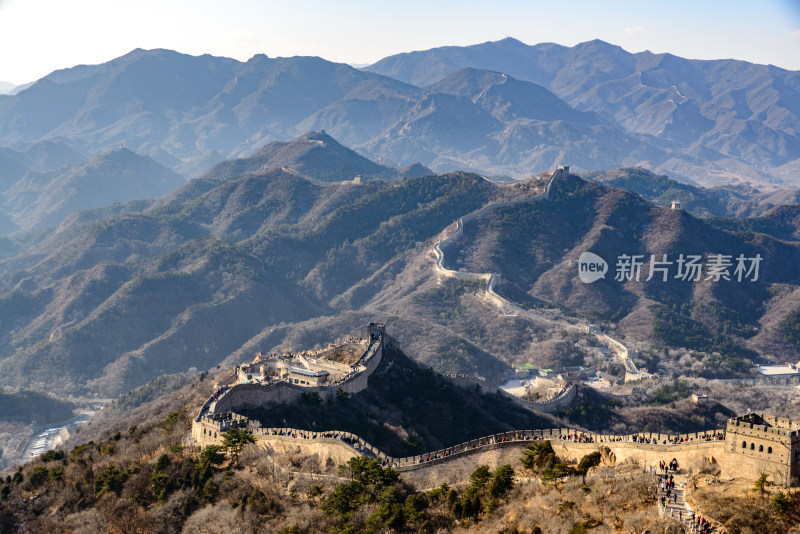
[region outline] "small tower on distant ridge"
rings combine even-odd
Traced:
[[[673,200],[671,204],[671,209],[674,210],[682,210],[680,202],[676,200]]]

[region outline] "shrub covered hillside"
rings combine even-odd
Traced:
[[[502,465],[493,470],[484,464],[466,473],[462,484],[417,489],[404,481],[401,474],[368,457],[355,457],[339,466],[337,475],[294,473],[278,468],[251,444],[252,437],[247,430],[226,433],[223,446],[209,446],[201,450],[183,445],[190,421],[183,412],[174,412],[162,420],[133,427],[106,440],[89,442],[66,451],[51,451],[13,473],[6,474],[0,482],[0,532],[149,533],[273,532],[285,534],[423,532],[566,534],[625,532],[682,532],[676,521],[657,513],[655,479],[634,464],[604,465],[601,452],[588,453],[576,464],[565,463],[547,442],[532,442],[512,464]],[[755,490],[740,491],[718,482],[697,490],[701,504],[716,511],[730,533],[788,532],[800,525],[800,501],[794,493],[779,492],[762,480]]]
[[[293,446],[290,452],[265,451],[246,429],[227,433],[222,445],[200,448],[187,441],[193,414],[211,383],[221,378],[200,373],[196,382],[128,409],[116,406],[82,429],[78,437],[88,441],[46,454],[16,470],[0,474],[0,532],[136,533],[249,533],[253,532],[310,533],[468,532],[535,533],[680,532],[676,524],[657,515],[654,479],[632,464],[608,465],[599,452],[589,453],[573,465],[558,457],[548,442],[535,442],[519,452],[518,459],[492,469],[486,465],[463,467],[460,484],[415,488],[398,473],[365,456],[323,463],[311,451]],[[299,426],[312,414],[368,413],[364,430],[373,430],[372,440],[403,442],[402,432],[425,445],[449,438],[459,419],[442,417],[441,429],[434,423],[441,414],[458,414],[457,403],[466,415],[460,422],[464,430],[479,436],[487,428],[517,422],[501,418],[501,403],[495,412],[485,407],[494,397],[453,387],[437,375],[404,363],[402,353],[390,352],[370,397],[337,398],[330,403],[279,408],[288,425]],[[697,480],[703,486],[696,495],[711,510],[718,511],[722,502],[726,514],[714,515],[725,522],[729,532],[757,532],[745,518],[753,510],[766,532],[787,532],[800,524],[800,498],[761,481],[759,492],[720,481],[711,474]],[[419,414],[401,423],[393,411],[403,389],[410,404],[405,412]],[[380,420],[392,432],[376,431]],[[410,438],[396,447],[413,447]],[[395,382],[394,389],[379,381]]]
[[[608,490],[630,499],[632,508],[651,507],[651,481],[641,480],[635,484],[616,482],[613,476],[599,483],[585,476],[600,460],[589,456],[576,466],[567,466],[545,445],[528,451],[516,465],[502,465],[493,471],[484,465],[473,470],[466,485],[452,488],[445,485],[424,492],[406,484],[395,470],[381,467],[377,460],[359,456],[338,467],[338,477],[299,477],[275,468],[253,447],[247,448],[252,437],[247,431],[229,432],[222,446],[208,446],[202,450],[182,445],[190,423],[184,412],[174,412],[161,421],[133,427],[106,440],[86,443],[66,451],[52,451],[4,478],[0,486],[0,531],[5,532],[262,532],[306,533],[317,532],[451,532],[492,527],[492,531],[526,525],[534,532],[553,532],[541,514],[535,516],[542,526],[512,518],[504,509],[523,506],[528,499],[548,499],[563,517],[582,525],[602,525],[602,516],[590,517],[583,504],[563,500],[561,494],[579,496],[598,494],[596,499],[607,500]],[[585,482],[584,488],[576,492],[573,485]],[[526,483],[515,482],[515,475],[525,477]],[[546,482],[529,482],[533,476]]]

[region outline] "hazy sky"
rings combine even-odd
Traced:
[[[648,50],[701,59],[734,58],[800,70],[800,0],[554,0],[499,0],[489,1],[411,0],[324,0],[135,0],[0,0],[0,80],[19,83],[35,80],[56,69],[81,64],[101,63],[137,48],[167,48],[195,55],[207,53],[245,60],[258,52],[272,56],[317,55],[330,60],[359,64],[373,62],[389,54],[450,44],[467,45],[511,36],[529,44],[548,42],[570,45],[597,38],[616,44],[632,52]]]

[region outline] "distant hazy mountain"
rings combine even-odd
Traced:
[[[12,83],[0,81],[0,95],[5,94],[7,94],[13,90],[16,86],[17,85]]]
[[[4,190],[31,170],[26,164],[24,156],[20,153],[12,149],[0,147],[0,190]]]
[[[748,217],[759,216],[777,206],[800,203],[800,189],[783,189],[775,191],[763,192],[747,185],[729,186],[719,186],[711,188],[703,188],[675,181],[664,175],[657,175],[645,169],[639,168],[622,168],[605,171],[584,173],[583,177],[609,185],[616,188],[626,189],[662,206],[671,206],[673,201],[679,202],[682,209],[700,217]]]
[[[191,163],[199,158],[212,161],[248,153],[271,140],[292,138],[310,128],[299,131],[301,122],[316,123],[311,117],[337,101],[349,101],[359,109],[348,113],[347,124],[367,137],[377,134],[390,120],[384,107],[388,97],[403,100],[420,90],[394,80],[316,58],[301,57],[271,59],[259,54],[246,63],[210,56],[192,57],[165,50],[137,50],[102,65],[76,67],[52,73],[18,95],[0,102],[0,138],[17,145],[56,136],[67,138],[83,151],[97,153],[122,144],[178,169],[199,170]]]
[[[663,149],[644,142],[594,114],[575,110],[545,88],[529,82],[520,82],[505,74],[475,69],[462,69],[427,88],[425,95],[390,129],[361,147],[364,152],[380,160],[397,161],[418,160],[436,170],[461,168],[497,175],[510,174],[519,178],[554,167],[563,162],[585,169],[616,167],[619,163],[634,164],[644,161],[664,161],[671,156]]]
[[[26,230],[56,225],[71,213],[82,210],[102,207],[118,202],[159,197],[183,185],[185,181],[181,176],[160,165],[150,158],[138,155],[124,148],[119,148],[82,163],[60,168],[56,171],[40,172],[29,170],[11,184],[6,183],[2,194],[6,211],[18,226]],[[35,155],[39,151],[31,150],[27,155]]]
[[[375,163],[342,145],[324,132],[310,132],[290,142],[273,142],[260,149],[248,158],[235,162],[241,173],[251,172],[259,169],[282,168],[291,172],[295,172],[312,179],[326,182],[352,179],[359,176],[365,179],[375,178],[388,179],[397,177],[397,171]]]
[[[563,121],[578,125],[595,125],[603,123],[594,113],[580,112],[571,107],[547,89],[534,83],[521,81],[502,73],[471,68],[464,68],[458,70],[428,87],[429,91],[447,93],[468,99],[498,119],[508,122],[518,119],[529,119],[547,122]]]
[[[21,150],[0,147],[0,183],[7,183],[18,178],[28,170],[43,172],[54,170],[67,165],[72,165],[85,161],[87,158],[62,140],[47,140],[33,143]]]
[[[87,160],[86,156],[76,150],[67,143],[62,140],[49,140],[39,141],[28,146],[20,152],[25,162],[31,169],[42,172],[59,169],[64,166],[77,164]]]
[[[800,156],[800,72],[732,60],[703,61],[683,59],[669,54],[631,53],[602,41],[592,41],[569,48],[550,43],[530,46],[510,38],[466,47],[445,47],[388,57],[364,69],[421,86],[430,85],[464,67],[493,70],[545,86],[576,109],[596,112],[628,132],[642,134],[664,141],[682,153],[684,157],[656,163],[658,169],[707,183],[735,175],[757,180],[775,178],[793,180],[797,170],[793,164]],[[702,177],[702,165],[707,176]]]
[[[23,84],[19,85],[9,84],[8,85],[12,86],[3,92],[0,92],[0,96],[3,95],[15,95],[33,85],[36,82],[30,82]]]
[[[638,165],[688,181],[709,185],[742,181],[761,184],[796,180],[800,166],[799,73],[737,61],[692,61],[665,54],[631,53],[597,40],[569,48],[551,44],[531,46],[509,39],[469,47],[448,47],[389,57],[363,70],[310,57],[274,58],[258,55],[245,62],[210,56],[193,57],[166,50],[137,50],[102,65],[84,66],[53,72],[17,95],[0,97],[0,144],[19,150],[40,140],[64,140],[80,154],[98,155],[122,144],[188,176],[196,176],[222,160],[249,155],[271,141],[288,141],[309,131],[322,130],[383,166],[402,167],[419,161],[437,172],[467,168],[499,176],[526,177],[565,162],[582,171]]]

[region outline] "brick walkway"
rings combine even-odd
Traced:
[[[666,476],[668,481],[669,474],[673,474],[674,487],[671,492],[669,502],[666,502],[666,490],[662,488],[660,482],[658,488],[658,508],[661,515],[668,516],[680,521],[688,532],[695,533],[706,532],[719,534],[722,531],[714,527],[710,527],[707,531],[702,531],[696,521],[697,515],[703,516],[697,513],[686,501],[686,489],[687,481],[685,476],[670,471]],[[665,506],[661,505],[662,496],[665,500]]]

